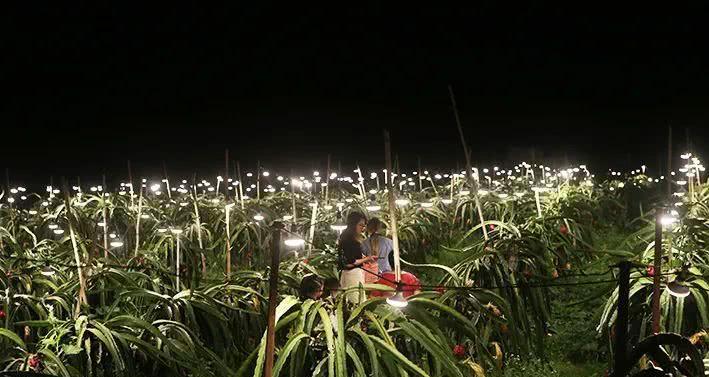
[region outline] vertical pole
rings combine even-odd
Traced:
[[[627,355],[627,339],[629,302],[630,280],[630,276],[631,262],[625,261],[619,264],[619,287],[618,302],[616,324],[614,354],[615,352],[614,369],[614,375],[622,376],[627,368],[626,363]]]
[[[171,199],[171,190],[170,186],[169,179],[166,166],[165,161],[162,162],[163,168],[163,174],[166,185],[166,189],[167,193],[169,199]]]
[[[661,288],[660,290],[661,278],[662,248],[662,242],[663,230],[661,221],[662,211],[660,208],[656,208],[655,219],[655,234],[654,257],[653,270],[654,268],[652,303],[652,331],[656,334],[660,332],[661,313],[660,308]]]
[[[400,281],[400,276],[401,272],[400,267],[400,258],[398,238],[397,228],[396,213],[394,190],[392,179],[387,179],[387,190],[390,215],[390,224],[392,233],[394,260],[395,275],[397,283]],[[389,132],[385,129],[384,133],[385,149],[385,162],[387,171],[386,173],[389,177],[392,173],[391,149]]]
[[[261,172],[260,161],[257,161],[257,179],[256,186],[257,195],[256,197],[258,202],[260,199],[260,182]]]
[[[309,243],[307,257],[309,258],[312,251],[314,238],[315,228],[317,216],[318,208],[318,202],[314,201],[312,208],[308,243]]]
[[[240,162],[238,160],[236,163],[237,171],[238,185],[239,193],[240,203],[242,210],[244,209],[243,192],[243,182],[241,176],[240,166]]]
[[[134,197],[133,178],[132,174],[131,163],[129,159],[127,162],[129,183],[131,204],[131,210],[133,209],[134,205]]]
[[[142,214],[142,198],[143,194],[142,183],[141,181],[139,188],[138,210],[136,218],[135,237],[135,256],[139,256],[138,255],[140,240],[140,222]]]
[[[667,160],[667,168],[665,177],[666,177],[667,194],[667,198],[670,198],[672,194],[672,190],[671,186],[672,182],[671,176],[672,162],[672,129],[671,124],[668,128],[668,137]]]
[[[325,205],[327,205],[328,200],[329,196],[330,176],[331,175],[330,171],[331,167],[330,169],[331,158],[329,153],[327,156],[327,165],[326,176],[325,197]]]
[[[229,150],[225,148],[225,174],[224,178],[225,186],[225,198],[227,202],[229,199],[229,189],[231,186],[229,180]]]
[[[417,172],[419,183],[419,191],[421,191],[423,190],[422,183],[423,180],[422,175],[421,162],[421,158],[419,157],[417,157]]]
[[[271,250],[272,254],[269,278],[269,302],[267,318],[266,357],[264,368],[264,377],[272,377],[275,348],[275,334],[277,297],[278,293],[277,291],[280,256],[280,241],[283,224],[279,222],[274,222],[272,231]]]
[[[179,292],[180,290],[180,260],[181,256],[180,249],[181,244],[180,243],[180,234],[176,234],[176,291]]]
[[[452,105],[457,126],[463,147],[463,149],[465,156],[466,166],[468,182],[471,187],[478,213],[481,226],[485,240],[488,240],[487,228],[484,225],[484,220],[476,183],[475,182],[472,175],[472,165],[470,160],[470,156],[459,117],[455,97],[451,86],[449,85],[448,87]]]
[[[63,179],[63,186],[65,197],[65,211],[71,239],[77,270],[80,288],[79,295],[76,308],[75,309],[74,318],[77,318],[81,310],[81,304],[89,304],[86,295],[86,286],[85,277],[76,237],[72,223],[72,222],[70,191],[66,179]]]
[[[225,213],[226,235],[226,274],[227,280],[230,279],[231,269],[231,253],[230,230],[230,210],[233,204],[227,204],[225,207]]]
[[[108,259],[108,218],[107,213],[106,202],[105,197],[108,190],[106,184],[106,178],[105,173],[102,176],[103,192],[101,193],[103,206],[102,213],[104,227],[103,225],[103,240],[104,254],[104,258]]]

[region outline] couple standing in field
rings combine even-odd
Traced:
[[[342,289],[357,287],[363,284],[376,282],[380,280],[381,274],[391,272],[393,263],[393,241],[384,236],[386,226],[379,218],[373,218],[368,221],[365,215],[359,212],[350,212],[347,218],[347,227],[342,233],[338,242],[338,248],[340,259],[340,285]],[[347,294],[348,300],[354,302],[360,302],[360,292],[353,290]],[[364,235],[366,229],[367,236]]]

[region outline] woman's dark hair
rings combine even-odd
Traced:
[[[340,237],[340,243],[341,245],[343,240],[354,240],[357,234],[356,229],[357,224],[362,220],[367,220],[366,216],[362,212],[353,211],[348,214],[346,222],[347,227],[342,233]]]
[[[372,217],[368,222],[367,227],[367,231],[370,233],[374,233],[380,230],[380,229],[384,229],[386,228],[386,224],[376,217]]]
[[[316,292],[322,288],[323,288],[323,280],[315,274],[308,274],[303,277],[299,288],[299,292],[302,297],[310,297],[311,294]]]
[[[347,218],[347,222],[346,222],[348,229],[354,229],[357,225],[362,219],[367,220],[366,216],[362,213],[361,212],[353,211],[348,214]]]

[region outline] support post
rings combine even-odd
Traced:
[[[615,337],[614,350],[614,375],[618,376],[622,375],[626,368],[627,350],[627,339],[629,303],[630,277],[631,262],[627,261],[623,261],[618,265],[619,269],[618,285],[619,289]]]
[[[387,180],[387,190],[389,206],[391,232],[393,244],[394,262],[395,275],[397,283],[400,281],[400,276],[401,272],[400,267],[400,257],[398,239],[396,215],[396,210],[394,190],[393,183],[391,177],[392,171],[391,150],[390,137],[389,133],[386,129],[384,132],[385,150],[386,175],[390,177]]]
[[[279,268],[281,235],[283,224],[279,222],[274,222],[272,226],[272,231],[271,250],[272,254],[269,278],[269,302],[267,318],[266,350],[264,370],[264,377],[272,377],[274,360],[275,346],[275,327],[276,323],[277,291]]]
[[[655,214],[655,236],[654,255],[653,268],[654,272],[653,281],[652,308],[652,331],[656,334],[660,332],[661,310],[660,311],[661,285],[662,249],[662,242],[663,230],[661,220],[662,214],[662,210],[658,207]]]

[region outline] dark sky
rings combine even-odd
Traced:
[[[610,9],[542,7],[480,0],[473,7],[441,9],[428,2],[425,7],[371,8],[358,3],[308,9],[303,6],[262,5],[219,7],[203,2],[190,6],[174,5],[148,9],[141,3],[64,7],[33,4],[31,9],[7,9],[2,17],[2,146],[0,157],[17,180],[44,179],[50,175],[93,176],[106,169],[110,175],[124,176],[128,158],[140,173],[158,172],[164,159],[171,171],[212,173],[222,166],[225,147],[246,166],[261,160],[268,166],[307,167],[322,165],[328,153],[344,163],[382,164],[382,128],[391,129],[395,149],[404,165],[413,165],[419,155],[427,166],[464,160],[448,98],[447,85],[452,83],[475,162],[503,161],[511,148],[536,148],[537,153],[551,157],[580,158],[599,167],[644,163],[652,165],[665,156],[667,124],[673,124],[677,150],[685,148],[687,130],[699,153],[708,145],[707,120],[709,50],[703,9]]]

